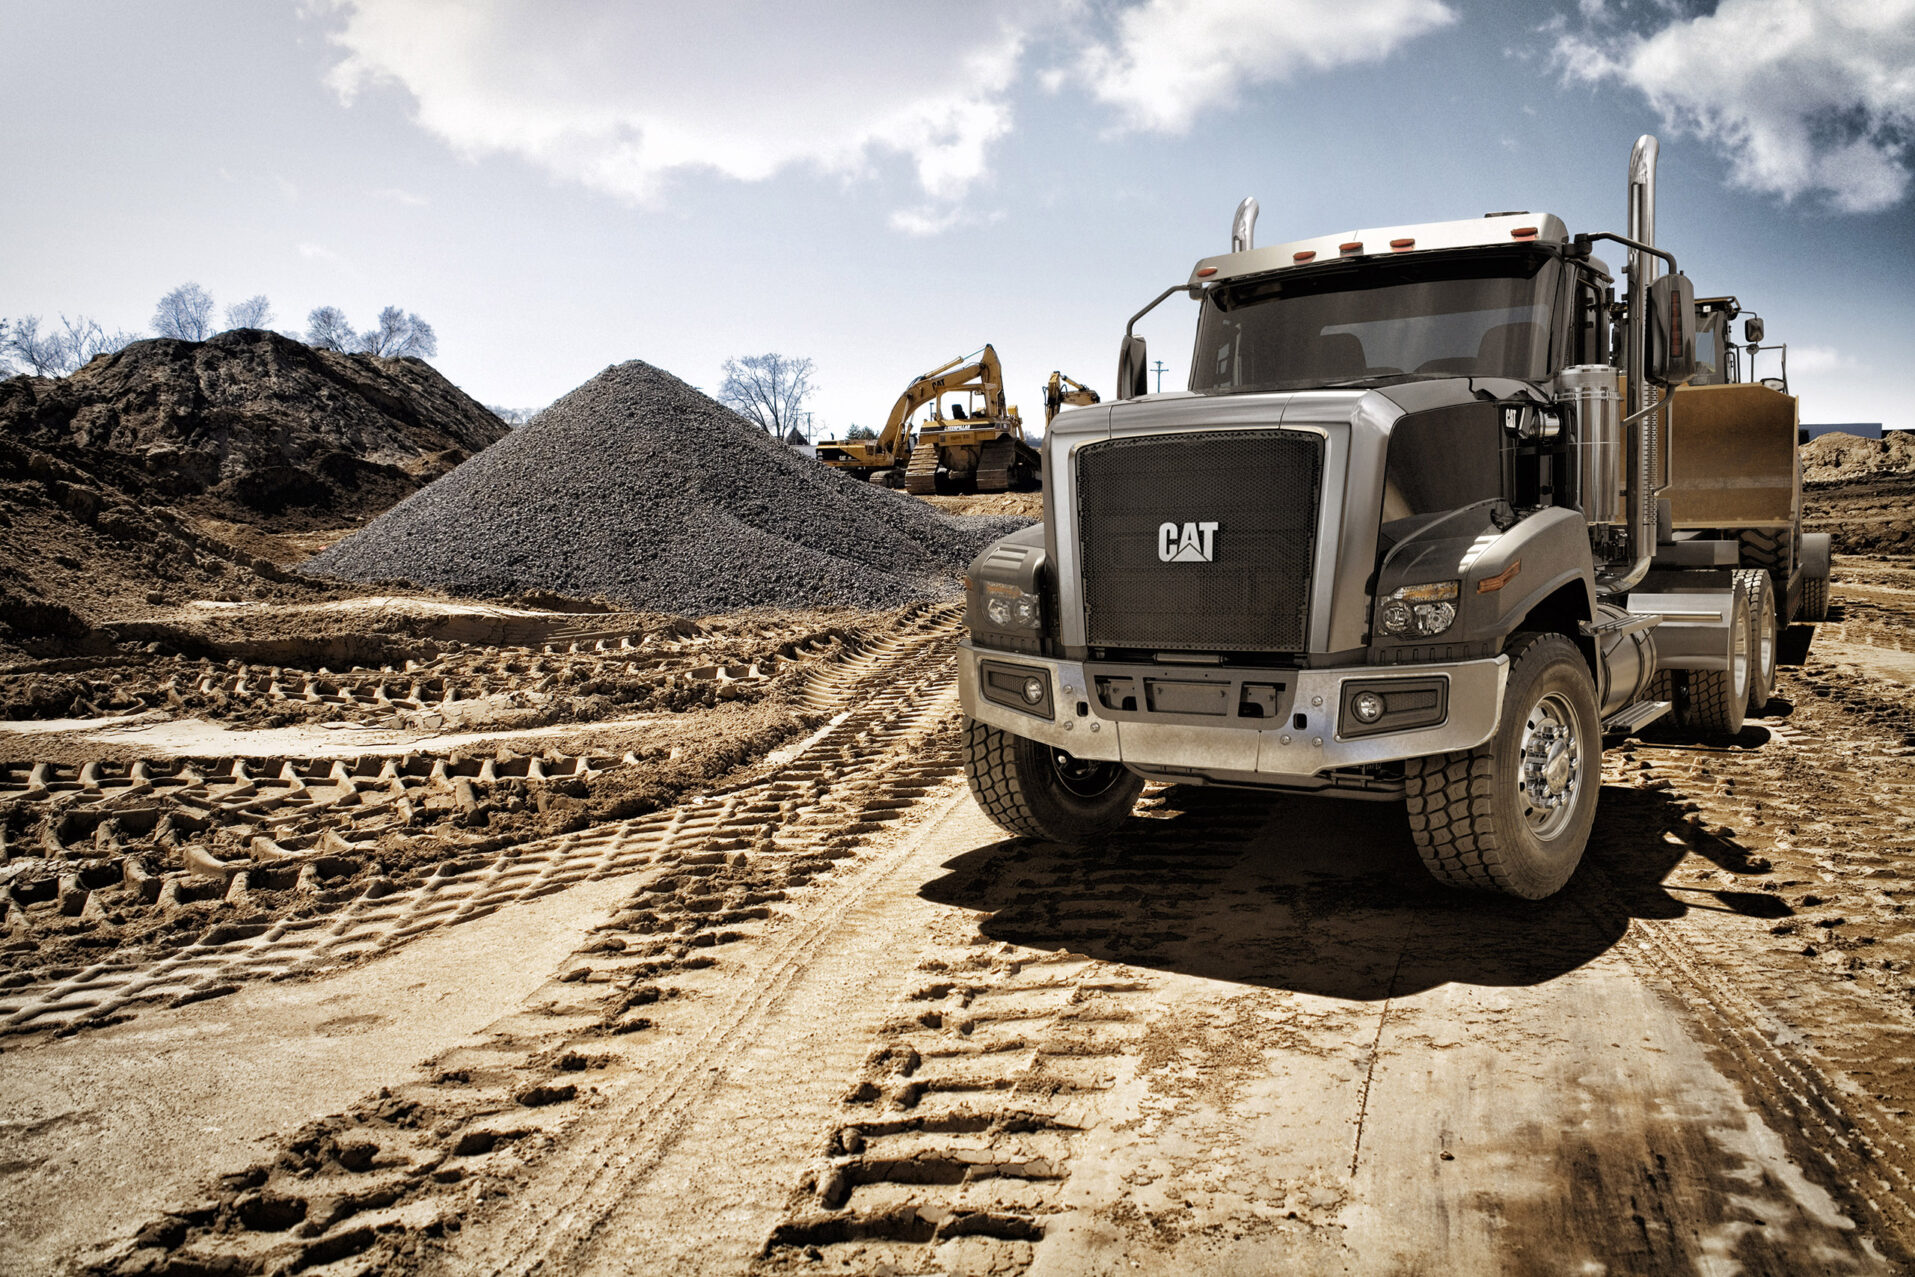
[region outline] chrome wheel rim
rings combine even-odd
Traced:
[[[1572,820],[1584,781],[1582,749],[1573,707],[1564,696],[1553,692],[1541,698],[1526,715],[1521,743],[1519,791],[1528,828],[1540,839],[1552,839]]]
[[[1732,661],[1733,695],[1746,700],[1750,684],[1750,645],[1748,627],[1744,626],[1736,630],[1734,637],[1734,645]]]

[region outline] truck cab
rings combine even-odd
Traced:
[[[1668,714],[1697,734],[1733,734],[1757,691],[1766,702],[1778,627],[1815,566],[1801,548],[1793,399],[1762,386],[1719,385],[1673,394],[1702,371],[1692,352],[1697,311],[1680,275],[1649,279],[1658,250],[1641,236],[1572,237],[1557,216],[1502,212],[1479,219],[1359,230],[1257,249],[1241,225],[1231,253],[1200,260],[1179,291],[1196,301],[1195,347],[1187,390],[1144,394],[1142,342],[1125,335],[1116,401],[1060,412],[1046,437],[1044,522],[992,545],[971,565],[960,670],[970,781],[987,813],[1012,832],[1067,841],[1092,840],[1124,819],[1144,783],[1224,784],[1405,802],[1424,863],[1443,881],[1535,898],[1555,892],[1575,869],[1595,816],[1602,743]],[[1773,434],[1788,441],[1789,461],[1761,460],[1711,460]],[[1599,237],[1630,247],[1626,299],[1593,247]],[[1714,392],[1704,427],[1685,435],[1684,399]],[[1642,406],[1623,408],[1632,382]]]

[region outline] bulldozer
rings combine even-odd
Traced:
[[[1045,386],[1045,426],[1047,431],[1058,412],[1065,406],[1091,406],[1100,403],[1101,399],[1097,392],[1075,379],[1054,370]]]
[[[900,487],[920,496],[943,490],[1001,491],[1035,482],[1039,473],[1039,453],[1024,441],[1018,409],[1006,403],[1001,362],[989,343],[976,353],[960,356],[912,380],[894,404],[882,431],[874,439],[822,441],[817,447],[820,462],[883,486]],[[931,412],[913,437],[912,416],[927,404]],[[944,414],[944,395],[965,395]]]

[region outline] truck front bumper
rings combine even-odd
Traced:
[[[1377,764],[1473,748],[1490,738],[1498,724],[1510,660],[1505,656],[1444,664],[1237,672],[1236,678],[1281,680],[1282,713],[1265,719],[1236,717],[1234,703],[1219,693],[1222,710],[1211,724],[1192,714],[1110,709],[1092,685],[1105,666],[976,647],[966,638],[959,651],[960,698],[967,716],[1018,736],[1037,740],[1084,760],[1120,761],[1145,774],[1198,776],[1300,788],[1323,788],[1325,774]],[[1365,729],[1351,718],[1346,692],[1402,686],[1422,692],[1435,681],[1442,690],[1440,721],[1402,730]],[[1155,671],[1166,681],[1196,676],[1227,684],[1226,677],[1164,667]],[[1038,679],[1044,693],[1034,705],[1004,690],[1022,686]],[[992,683],[990,696],[984,687],[987,663]],[[1232,698],[1241,690],[1231,683],[1226,689]]]

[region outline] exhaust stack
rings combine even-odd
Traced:
[[[1657,398],[1645,375],[1648,289],[1657,269],[1658,258],[1632,247],[1628,259],[1627,325],[1624,362],[1629,408],[1624,417],[1635,416],[1628,476],[1628,534],[1624,545],[1633,562],[1620,578],[1604,583],[1616,593],[1634,586],[1647,572],[1654,555],[1657,536],[1656,462],[1661,434],[1661,413],[1649,411]],[[1645,134],[1638,138],[1630,157],[1628,177],[1628,238],[1655,247],[1656,177],[1659,143],[1655,136]]]
[[[1245,197],[1238,206],[1234,217],[1231,238],[1231,251],[1235,253],[1247,251],[1254,247],[1254,232],[1259,210],[1259,204],[1255,197]]]

